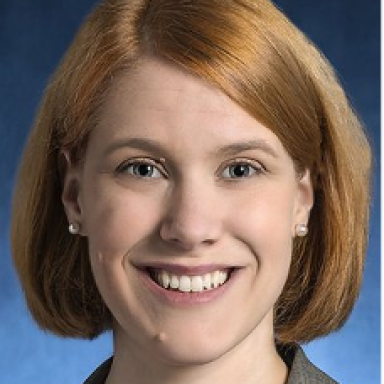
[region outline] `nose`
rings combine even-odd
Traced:
[[[223,224],[220,210],[217,203],[218,201],[214,194],[207,190],[208,188],[199,186],[191,187],[186,186],[183,188],[175,189],[171,194],[168,203],[167,209],[161,224],[160,233],[162,240],[171,244],[183,250],[189,251],[196,250],[196,248],[213,245],[219,240],[222,234]]]

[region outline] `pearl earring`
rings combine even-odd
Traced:
[[[70,234],[75,235],[79,234],[80,230],[80,225],[79,223],[75,221],[75,222],[70,223],[68,227],[68,230]]]
[[[298,224],[295,229],[296,235],[299,237],[304,237],[306,236],[308,232],[308,228],[306,224]]]

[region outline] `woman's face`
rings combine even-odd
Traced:
[[[214,360],[235,348],[246,348],[273,342],[273,307],[283,288],[290,267],[292,242],[297,224],[306,223],[312,202],[312,192],[308,172],[300,179],[295,173],[294,164],[277,137],[267,128],[251,117],[222,93],[198,79],[166,63],[148,59],[142,61],[137,69],[118,78],[101,111],[99,123],[91,136],[82,168],[69,168],[64,191],[64,199],[69,219],[80,221],[83,235],[88,238],[92,269],[100,292],[115,319],[115,331],[119,340],[138,354],[155,355],[172,362],[201,362]]]

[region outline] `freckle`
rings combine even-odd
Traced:
[[[163,332],[159,332],[161,333],[156,334],[154,339],[156,340],[154,341],[162,342],[166,341],[167,337],[165,333]]]

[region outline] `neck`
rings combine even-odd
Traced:
[[[114,360],[106,384],[151,384],[155,383],[160,384],[201,384],[209,382],[227,384],[284,384],[287,376],[287,368],[277,352],[272,332],[265,333],[265,329],[254,330],[236,345],[210,361],[201,362],[181,361],[167,357],[167,353],[161,353],[164,351],[161,340],[154,340],[147,350],[138,349],[134,340],[128,338],[121,328],[116,327],[114,334]]]

